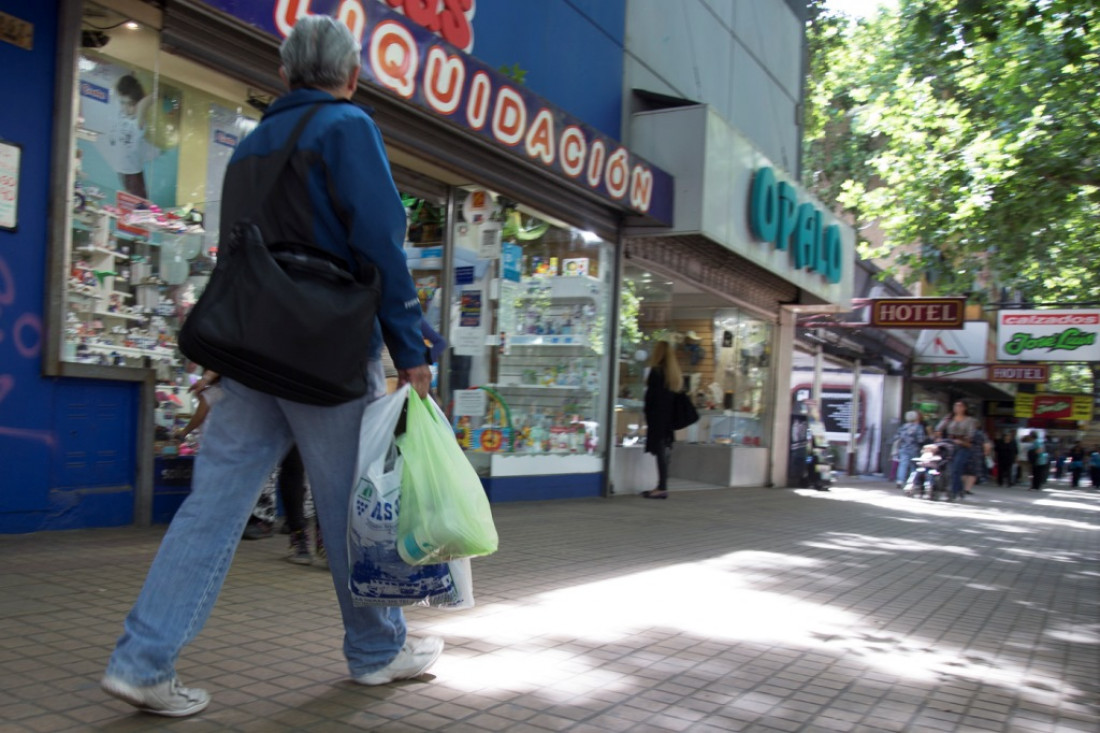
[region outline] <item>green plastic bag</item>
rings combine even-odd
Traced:
[[[397,534],[397,551],[409,565],[422,565],[491,554],[497,550],[498,538],[487,497],[478,475],[464,454],[445,415],[432,399],[420,399],[415,393],[410,393],[405,433],[396,441],[404,459],[404,472],[401,487]]]

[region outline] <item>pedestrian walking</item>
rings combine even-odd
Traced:
[[[910,474],[914,470],[913,459],[917,457],[921,448],[928,440],[928,430],[921,420],[920,413],[913,409],[905,413],[905,422],[898,428],[895,438],[897,446],[897,466],[895,478],[896,488],[902,488]]]
[[[366,395],[334,406],[303,404],[260,392],[224,375],[220,381],[224,394],[212,407],[206,421],[204,445],[196,460],[191,492],[170,525],[109,662],[101,686],[106,692],[146,712],[178,717],[199,713],[211,700],[206,690],[183,687],[175,674],[176,661],[184,646],[198,634],[212,610],[249,514],[270,471],[295,441],[311,480],[315,506],[324,528],[347,527],[349,490],[354,481],[361,419],[367,403],[386,394],[380,356],[383,329],[402,383],[409,383],[422,398],[428,393],[430,378],[420,326],[421,310],[402,249],[407,217],[393,181],[380,132],[367,113],[350,102],[359,85],[361,49],[348,27],[326,15],[301,16],[280,49],[282,77],[290,91],[271,105],[255,130],[238,145],[227,170],[223,194],[221,243],[226,244],[234,224],[256,212],[257,224],[270,242],[293,240],[295,231],[312,233],[312,245],[347,263],[364,262],[377,268],[382,286],[376,322],[363,324],[375,333],[367,356],[368,383]],[[345,630],[343,650],[353,681],[374,686],[421,675],[441,655],[442,639],[409,639],[400,607],[354,606],[349,589],[347,553],[330,554],[330,570]],[[273,180],[271,162],[285,148],[292,157]],[[249,192],[270,190],[264,202],[249,201]],[[287,147],[297,129],[299,135],[293,149]]]
[[[1012,431],[1006,430],[994,446],[994,452],[998,486],[1015,486],[1014,470],[1018,454],[1018,447]]]
[[[938,438],[950,442],[954,447],[951,457],[950,474],[951,500],[958,500],[963,497],[965,490],[964,475],[974,475],[972,465],[973,441],[978,425],[976,419],[970,416],[967,404],[961,399],[953,403],[952,414],[940,421],[935,431]]]

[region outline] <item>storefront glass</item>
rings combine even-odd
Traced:
[[[63,327],[57,330],[65,362],[156,369],[158,438],[165,439],[178,418],[192,411],[184,362],[176,347],[176,333],[184,316],[200,295],[215,264],[221,180],[236,144],[256,126],[263,102],[243,85],[161,50],[159,31],[108,8],[89,3],[85,6],[81,49],[78,56],[77,120],[74,135],[73,185]]]
[[[463,216],[454,225],[455,265],[450,307],[450,410],[459,439],[471,460],[484,476],[531,471],[539,474],[600,473],[605,446],[603,423],[609,382],[607,369],[610,295],[612,291],[612,246],[594,235],[557,222],[483,189],[460,190],[457,205]],[[549,456],[555,461],[525,461]]]
[[[771,355],[773,324],[736,308],[704,307],[690,293],[678,294],[674,282],[641,269],[628,267],[624,275],[620,321],[619,385],[616,406],[615,443],[627,447],[644,443],[645,425],[643,406],[647,361],[657,341],[671,341],[684,376],[684,388],[692,398],[700,414],[700,422],[677,435],[679,440],[689,443],[768,446],[768,396],[770,392]]]

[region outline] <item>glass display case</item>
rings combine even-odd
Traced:
[[[198,367],[188,364],[177,349],[176,334],[214,269],[218,243],[218,210],[225,168],[238,143],[255,127],[267,99],[242,84],[164,50],[159,30],[102,5],[84,4],[85,24],[103,29],[85,39],[78,58],[70,206],[62,321],[54,331],[62,361],[100,366],[154,369],[156,382],[155,451],[165,456],[190,448],[169,439],[173,429],[182,426],[197,407],[187,391]]]
[[[479,222],[466,204],[463,221],[456,224],[456,279],[451,322],[453,417],[456,433],[475,467],[486,476],[537,474],[597,473],[602,471],[604,420],[608,388],[607,345],[611,283],[611,246],[588,233],[553,223],[512,203],[497,201]]]

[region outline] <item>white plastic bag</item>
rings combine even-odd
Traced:
[[[394,432],[409,394],[409,387],[405,387],[372,403],[366,408],[361,425],[357,480],[350,497],[347,548],[349,560],[349,587],[355,605],[403,606],[408,605],[452,606],[462,600],[452,578],[452,570],[446,563],[413,567],[404,562],[398,554],[396,544],[400,489],[403,471],[403,460],[395,445]],[[466,595],[472,597],[472,589]]]

